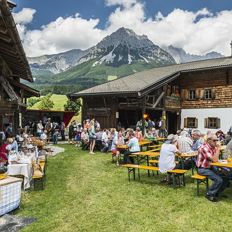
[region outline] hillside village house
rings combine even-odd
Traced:
[[[125,127],[135,126],[137,121],[147,115],[152,119],[158,119],[162,116],[169,133],[173,133],[180,128],[197,128],[204,132],[210,129],[214,131],[220,129],[227,132],[232,123],[231,114],[232,116],[232,57],[220,58],[186,63],[157,68],[137,73],[85,90],[70,95],[69,98],[77,98],[81,97],[83,100],[82,119],[94,117],[101,123],[102,127],[116,127],[119,122]]]
[[[5,0],[0,0],[0,131],[5,129],[6,126],[10,123],[12,123],[15,132],[22,123],[23,113],[26,109],[26,98],[33,96],[39,96],[39,93],[35,90],[21,83],[20,84],[20,79],[27,80],[31,82],[33,81],[30,69],[23,49],[15,23],[11,14],[11,10],[15,5]]]

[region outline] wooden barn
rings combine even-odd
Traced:
[[[151,69],[128,76],[85,90],[69,95],[70,98],[83,98],[82,119],[94,117],[100,122],[102,127],[116,127],[119,123],[125,127],[134,127],[137,121],[145,115],[153,120],[162,117],[166,127],[169,133],[173,133],[180,128],[197,128],[204,132],[209,129],[216,130],[221,129],[226,132],[232,124],[231,120],[232,110],[232,57],[227,57],[215,59],[205,60],[186,63]]]
[[[4,130],[6,126],[10,123],[12,123],[15,133],[21,124],[23,115],[26,109],[26,98],[33,96],[39,96],[39,93],[35,90],[25,85],[19,81],[23,79],[32,82],[33,80],[31,73],[20,39],[14,20],[11,13],[12,8],[16,5],[5,0],[0,0],[0,131]]]

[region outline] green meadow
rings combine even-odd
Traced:
[[[229,197],[216,203],[209,202],[204,196],[204,186],[201,187],[201,194],[198,198],[196,195],[196,183],[193,183],[190,177],[191,173],[187,173],[187,182],[185,187],[174,189],[170,186],[160,183],[162,175],[148,177],[146,171],[141,172],[141,180],[128,182],[126,169],[122,167],[118,167],[112,162],[110,153],[106,154],[98,153],[91,155],[86,151],[80,150],[72,145],[61,145],[65,148],[65,152],[57,155],[48,159],[46,186],[44,190],[30,191],[23,193],[21,208],[15,213],[18,215],[37,218],[37,221],[21,230],[37,232],[46,231],[55,232],[60,231],[64,232],[83,231],[125,231],[134,232],[149,231],[153,232],[168,231],[231,231],[232,222],[231,218],[232,206],[232,190],[227,188],[226,193]]]

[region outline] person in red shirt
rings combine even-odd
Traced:
[[[210,186],[206,195],[206,198],[211,201],[217,201],[220,193],[227,187],[229,182],[229,178],[221,174],[216,167],[212,166],[211,165],[212,162],[216,162],[218,161],[219,153],[219,148],[217,144],[218,139],[216,135],[212,134],[211,134],[207,137],[207,141],[203,144],[201,146],[198,151],[197,161],[196,164],[198,168],[198,174],[206,176],[213,181],[213,184]]]
[[[7,163],[8,159],[7,156],[7,152],[8,152],[6,148],[8,144],[5,144],[1,138],[0,139],[0,163]]]

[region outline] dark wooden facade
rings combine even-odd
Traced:
[[[162,84],[157,89],[157,85],[151,86],[143,96],[131,94],[111,95],[107,94],[91,96],[82,96],[83,100],[82,119],[94,117],[101,123],[102,127],[116,127],[119,122],[126,127],[134,127],[137,121],[142,118],[145,113],[152,119],[158,119],[163,115],[166,120],[166,126],[169,133],[172,133],[181,127],[181,109],[232,107],[232,67],[224,68],[193,70],[186,72],[182,72],[173,79]],[[204,93],[205,89],[210,89],[212,95],[210,99],[204,99]],[[196,94],[195,99],[189,99],[189,90],[194,90]]]
[[[0,0],[0,131],[4,130],[6,126],[10,123],[12,123],[14,131],[16,132],[21,123],[23,115],[26,109],[26,97],[36,96],[40,95],[36,90],[32,89],[25,85],[19,82],[21,78],[32,82],[33,81],[28,63],[20,40],[13,18],[11,14],[11,9],[15,4],[9,3],[5,0]]]

